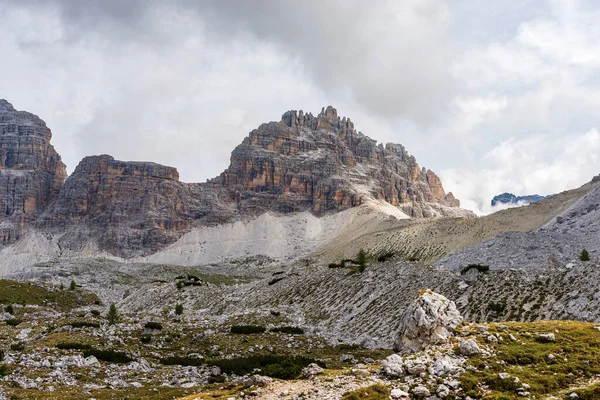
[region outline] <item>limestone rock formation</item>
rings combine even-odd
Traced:
[[[287,111],[280,121],[263,124],[249,135],[232,153],[230,166],[220,176],[205,183],[182,183],[175,168],[148,162],[130,162],[118,161],[107,155],[85,157],[65,182],[65,167],[49,142],[51,134],[45,123],[32,114],[15,111],[7,101],[0,103],[0,182],[5,189],[0,194],[0,201],[5,213],[2,231],[4,244],[16,241],[27,226],[56,236],[61,251],[101,250],[124,258],[152,254],[170,244],[195,227],[255,218],[268,211],[273,213],[311,212],[316,215],[341,211],[358,205],[369,199],[383,200],[402,209],[408,216],[419,217],[456,215],[460,203],[450,193],[446,194],[438,177],[431,171],[420,167],[401,145],[388,143],[385,147],[357,131],[350,119],[340,117],[331,105],[316,115]]]
[[[229,168],[211,182],[225,186],[234,192],[234,197],[243,211],[252,213],[269,209],[284,212],[310,210],[318,214],[330,211],[337,211],[358,205],[367,197],[384,200],[393,205],[400,207],[412,217],[430,217],[444,214],[441,207],[434,210],[424,205],[431,203],[451,207],[459,207],[459,201],[450,193],[446,194],[438,177],[430,170],[419,167],[414,156],[409,155],[403,146],[391,143],[383,145],[357,131],[350,119],[338,117],[336,109],[329,106],[316,116],[295,111],[287,111],[280,121],[263,124],[255,130],[233,151]]]
[[[40,218],[36,227],[53,232],[67,232],[59,242],[63,249],[77,251],[87,245],[90,237],[96,238],[98,247],[113,254],[126,257],[141,254],[150,254],[174,241],[189,228],[193,222],[204,217],[207,223],[218,222],[220,202],[217,191],[204,190],[201,185],[180,183],[177,169],[150,162],[124,162],[107,155],[85,157],[66,181],[56,200]]]
[[[420,350],[422,346],[432,343],[438,343],[446,341],[453,333],[456,327],[462,323],[463,319],[458,311],[454,302],[439,294],[428,290],[420,293],[416,300],[405,310],[402,316],[400,328],[394,347],[398,351],[405,351],[414,352]]]
[[[0,234],[4,245],[9,244],[19,239],[28,225],[34,221],[40,214],[57,196],[66,176],[65,166],[58,154],[50,143],[52,135],[51,131],[41,119],[31,113],[15,110],[13,106],[5,100],[0,99],[0,205],[2,212],[0,219]]]

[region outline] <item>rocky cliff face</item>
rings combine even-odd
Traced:
[[[450,207],[458,207],[459,203],[451,193],[446,194],[438,177],[432,171],[420,168],[414,157],[408,154],[403,146],[390,143],[384,146],[357,131],[350,119],[338,117],[336,109],[329,106],[317,116],[294,111],[285,112],[280,122],[265,123],[255,130],[233,151],[229,168],[211,182],[225,186],[234,192],[234,198],[243,210],[253,212],[259,209],[287,212],[291,211],[310,210],[318,214],[328,211],[336,211],[358,205],[368,197],[383,200],[400,207],[412,217],[430,217],[436,215],[428,207],[423,207],[423,203],[435,203]]]
[[[232,152],[230,167],[218,177],[205,183],[195,184],[182,183],[175,168],[148,162],[123,162],[106,155],[85,157],[64,184],[65,168],[49,142],[51,135],[44,122],[31,114],[16,111],[5,101],[0,104],[1,139],[0,178],[5,190],[1,200],[10,224],[4,232],[4,244],[16,240],[23,229],[29,224],[44,232],[61,235],[58,243],[62,250],[78,252],[90,245],[113,254],[126,257],[151,254],[166,246],[194,227],[217,224],[256,217],[268,211],[283,213],[309,211],[317,215],[336,212],[358,205],[368,199],[384,200],[414,217],[428,217],[450,214],[454,215],[459,203],[450,193],[446,194],[439,179],[432,171],[420,168],[415,159],[400,145],[390,143],[384,146],[356,131],[350,119],[338,117],[336,109],[328,107],[317,116],[294,111],[287,111],[280,121],[263,124],[255,130]]]
[[[0,234],[2,238],[2,244],[9,244],[19,239],[27,225],[33,222],[50,203],[57,197],[66,176],[65,167],[58,154],[50,143],[51,131],[41,119],[30,113],[15,110],[12,105],[5,100],[0,100],[0,205],[2,212],[0,216]]]

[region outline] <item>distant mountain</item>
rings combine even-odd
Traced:
[[[543,196],[535,194],[534,195],[518,196],[513,195],[515,194],[505,192],[494,197],[491,202],[491,205],[494,206],[502,204],[515,204],[515,205],[520,203],[524,205],[534,203],[549,197],[550,196]]]
[[[16,110],[8,101],[0,99],[0,206],[3,213],[0,217],[0,247],[9,246],[34,230],[56,238],[59,249],[76,253],[87,246],[119,256],[128,257],[152,254],[176,241],[192,229],[253,219],[265,213],[290,214],[308,211],[317,216],[339,212],[371,201],[386,202],[396,207],[408,217],[425,218],[440,216],[473,216],[470,211],[460,209],[458,200],[444,190],[438,176],[430,170],[421,167],[402,145],[390,143],[383,145],[357,131],[349,118],[338,116],[335,108],[329,106],[316,115],[294,111],[284,113],[281,120],[262,124],[250,133],[232,153],[230,166],[219,176],[204,183],[183,183],[175,168],[148,162],[121,162],[108,155],[89,156],[83,159],[68,178],[60,157],[50,143],[52,134],[45,122],[33,114]]]

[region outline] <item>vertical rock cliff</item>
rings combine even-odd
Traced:
[[[31,113],[15,110],[9,102],[0,99],[0,232],[3,244],[9,244],[19,239],[27,226],[37,218],[58,195],[66,176],[65,166],[62,162],[61,158],[50,143],[52,135],[51,131],[41,119]]]

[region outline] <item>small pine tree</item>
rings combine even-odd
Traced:
[[[340,263],[340,268],[345,268],[346,266],[346,260],[344,259],[342,259]]]
[[[112,303],[110,307],[106,317],[110,325],[113,325],[117,323],[119,319],[119,316],[115,303]]]
[[[177,289],[179,289],[179,290],[183,288],[184,284],[183,281],[178,281],[176,285]]]
[[[177,305],[176,303],[175,311],[176,315],[182,315],[183,313],[183,308],[184,310],[183,304],[179,303]]]
[[[367,264],[367,256],[366,252],[362,249],[358,252],[357,259],[356,261],[359,266],[359,271],[363,273],[366,268]]]
[[[60,286],[61,287],[59,287],[62,292],[64,289],[64,285],[61,281]]]
[[[580,260],[583,261],[589,261],[590,259],[590,255],[588,251],[584,248],[581,253],[580,256]]]
[[[75,290],[76,288],[76,284],[74,280],[71,280],[70,286],[70,290]]]
[[[10,314],[14,315],[14,310],[12,304],[9,304],[5,309],[6,312]]]

